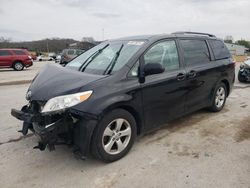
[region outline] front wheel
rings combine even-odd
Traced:
[[[220,83],[215,89],[214,95],[213,98],[212,105],[209,109],[210,111],[217,112],[222,110],[225,104],[227,95],[227,91],[226,87],[224,83]]]
[[[24,66],[22,62],[15,62],[13,66],[14,70],[19,71],[23,70],[24,68]]]
[[[132,146],[134,142],[136,135],[136,122],[133,116],[128,112],[122,109],[116,109],[111,111],[107,114],[104,117],[97,126],[95,130],[93,135],[91,147],[92,153],[94,157],[104,161],[105,162],[112,162],[117,160],[123,157],[128,153]]]

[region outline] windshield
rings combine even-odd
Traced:
[[[74,59],[66,65],[66,67],[84,72],[95,74],[109,74],[116,71],[120,70],[128,61],[139,49],[144,42],[145,41],[110,41],[112,42],[107,41],[109,42],[104,42],[90,49]]]

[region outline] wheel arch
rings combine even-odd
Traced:
[[[23,66],[25,66],[22,60],[14,60],[11,67],[14,67],[15,63],[19,62],[23,64]]]
[[[122,109],[130,113],[134,118],[136,122],[137,131],[137,135],[140,135],[142,130],[143,124],[142,118],[140,114],[135,108],[130,105],[123,103],[116,103],[114,104],[113,104],[104,109],[103,114],[102,112],[102,117],[107,113],[113,110],[118,109]]]
[[[227,91],[227,97],[228,97],[231,89],[230,86],[229,81],[227,79],[224,79],[220,81],[225,84]]]
[[[215,90],[218,84],[222,83],[225,84],[227,92],[227,98],[229,96],[231,88],[230,89],[230,85],[228,79],[224,78],[223,79],[219,79],[214,85],[215,86],[213,86],[209,99],[211,103],[213,99],[215,94]]]

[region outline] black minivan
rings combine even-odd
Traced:
[[[21,111],[12,109],[11,114],[18,119],[23,121],[23,127],[21,131],[24,135],[30,130],[41,138],[36,148],[53,150],[56,144],[68,144],[74,146],[74,151],[84,158],[90,152],[93,156],[106,162],[111,162],[119,159],[126,155],[134,143],[135,137],[160,126],[167,122],[202,108],[207,108],[214,112],[221,111],[232,88],[235,77],[235,65],[228,50],[222,41],[211,34],[188,32],[178,32],[168,35],[137,36],[106,41],[85,52],[71,61],[64,67],[52,64],[48,64],[36,75],[27,92],[26,97],[28,104],[23,107]]]

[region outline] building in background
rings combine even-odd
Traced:
[[[96,41],[92,38],[94,37],[83,37],[81,41],[80,42],[76,42],[69,45],[69,48],[71,48],[85,50],[85,51],[91,48],[100,43],[99,41]]]
[[[232,36],[230,35],[229,35],[224,38],[224,42],[229,43],[234,43],[234,40]]]
[[[247,50],[249,49],[244,46],[236,44],[226,43],[225,43],[227,47],[232,55],[245,55]]]

